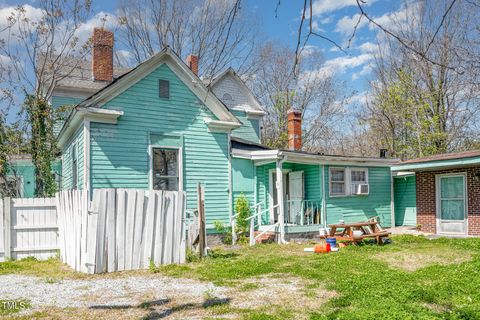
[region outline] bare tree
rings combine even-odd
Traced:
[[[384,49],[377,58],[376,64],[375,77],[371,84],[373,101],[368,105],[367,120],[376,137],[373,143],[385,145],[397,156],[403,159],[464,149],[474,145],[471,138],[480,133],[478,123],[480,116],[480,86],[478,70],[471,67],[472,59],[459,59],[467,46],[471,52],[478,50],[472,43],[466,44],[474,29],[477,13],[461,5],[451,8],[451,1],[424,2],[415,10],[407,11],[408,16],[406,21],[395,25],[398,36],[408,42],[410,49],[395,40],[388,38],[384,41]],[[411,48],[424,53],[425,59],[412,52]],[[442,15],[448,9],[448,15]]]
[[[63,0],[40,0],[37,7],[22,5],[15,7],[6,21],[0,21],[0,71],[4,77],[1,86],[1,91],[3,103],[9,102],[13,104],[20,105],[23,99],[23,109],[30,131],[31,146],[30,151],[35,166],[36,192],[38,196],[51,195],[55,189],[55,184],[50,165],[55,153],[55,145],[52,127],[55,120],[53,111],[49,102],[54,88],[58,81],[68,76],[76,67],[80,59],[73,59],[84,56],[89,50],[88,43],[83,44],[79,42],[77,31],[90,15],[90,0],[73,1]]]
[[[189,54],[197,55],[200,60],[200,73],[207,77],[212,77],[227,66],[234,65],[242,72],[255,45],[256,35],[255,20],[251,14],[240,6],[241,0],[218,1],[214,0],[140,0],[134,2],[126,1],[120,2],[118,22],[120,26],[119,30],[120,40],[133,54],[136,63],[140,63],[159,51],[165,46],[170,46],[172,50],[181,56]]]
[[[295,51],[279,43],[270,42],[265,44],[254,57],[258,65],[254,70],[254,74],[249,81],[251,87],[260,101],[266,108],[267,114],[263,120],[262,138],[265,144],[278,148],[285,148],[287,144],[287,112],[291,107],[302,112],[304,132],[303,137],[305,150],[316,151],[328,151],[335,142],[335,134],[338,121],[343,117],[343,100],[345,100],[340,89],[342,87],[329,70],[320,68],[324,62],[321,52],[314,50],[304,52],[298,63],[300,74],[296,77],[293,70]]]

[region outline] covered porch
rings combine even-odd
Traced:
[[[325,219],[322,184],[323,166],[319,164],[309,163],[305,161],[290,161],[286,158],[276,159],[254,160],[255,202],[251,208],[255,221],[253,228],[261,233],[272,232],[278,233],[280,242],[284,240],[286,234],[318,232],[319,228],[324,225]]]

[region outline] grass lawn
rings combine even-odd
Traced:
[[[274,245],[261,245],[236,251],[217,251],[213,258],[185,265],[161,267],[160,271],[172,276],[189,277],[213,282],[219,285],[241,286],[245,278],[260,277],[270,274],[280,282],[287,277],[297,277],[306,280],[305,294],[315,297],[315,288],[321,288],[336,293],[324,303],[319,298],[318,309],[307,307],[293,308],[279,299],[278,307],[245,313],[245,318],[256,319],[289,318],[334,319],[480,319],[480,239],[445,239],[429,240],[422,237],[404,236],[393,237],[393,244],[381,247],[373,245],[353,246],[343,248],[340,252],[320,255],[302,252],[305,245],[290,244],[282,246]],[[224,312],[231,312],[225,308]]]
[[[480,239],[445,239],[429,240],[422,237],[395,236],[392,244],[383,247],[369,244],[344,248],[339,252],[320,255],[302,252],[305,245],[294,244],[282,245],[271,244],[233,249],[215,249],[210,258],[182,265],[162,266],[154,270],[160,274],[209,281],[228,288],[229,300],[225,303],[204,304],[204,317],[259,319],[480,319]],[[0,263],[0,274],[13,273],[34,275],[46,278],[51,277],[71,278],[124,276],[130,273],[88,276],[69,271],[59,262],[52,260],[46,262],[26,261]],[[205,301],[215,301],[215,297],[206,297]],[[62,310],[57,310],[56,315],[62,314]]]

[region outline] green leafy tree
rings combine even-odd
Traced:
[[[56,191],[56,185],[54,176],[51,170],[51,164],[54,159],[56,149],[55,144],[55,139],[53,133],[53,117],[54,113],[50,104],[45,100],[29,95],[25,101],[25,108],[27,112],[31,129],[30,149],[33,162],[35,166],[35,195],[40,197],[53,196]]]

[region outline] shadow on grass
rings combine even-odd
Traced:
[[[172,302],[172,299],[163,299],[148,301],[146,301],[138,305],[98,305],[90,306],[89,309],[102,310],[115,310],[138,309],[142,309],[150,311],[143,319],[162,319],[172,315],[177,312],[188,310],[203,309],[221,305],[227,305],[231,302],[231,298],[210,298],[201,303],[186,303],[172,306],[160,311],[155,309],[157,308],[155,307],[164,306]]]

